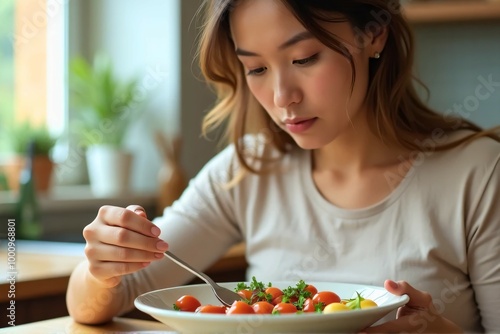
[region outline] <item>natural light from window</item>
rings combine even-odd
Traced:
[[[4,0],[0,2],[0,116],[1,132],[5,135],[8,124],[12,124],[14,113],[14,53],[12,39],[12,33],[14,29],[14,0]],[[0,153],[8,152],[9,148],[9,144],[6,139],[2,136],[0,143]]]
[[[66,48],[68,2],[61,0],[32,1],[20,0],[1,0],[0,6],[0,175],[9,173],[14,157],[22,155],[31,132],[26,129],[47,129],[54,138],[63,133],[67,123],[66,92],[67,46]],[[5,188],[5,184],[0,186],[0,190]]]

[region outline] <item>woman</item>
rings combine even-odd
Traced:
[[[413,62],[413,39],[397,1],[381,0],[306,1],[296,0],[214,0],[207,3],[199,56],[203,72],[218,94],[218,102],[203,122],[205,132],[225,123],[231,145],[211,160],[191,183],[181,198],[152,224],[141,207],[102,207],[94,221],[85,228],[87,261],[75,270],[68,289],[68,305],[71,315],[79,322],[94,323],[105,321],[131,307],[133,299],[142,292],[187,282],[189,275],[161,256],[167,248],[202,270],[221,256],[233,244],[245,239],[249,267],[247,275],[266,281],[286,280],[335,281],[380,285],[384,282],[388,292],[410,295],[410,303],[399,310],[398,319],[365,330],[376,332],[419,332],[500,331],[499,301],[500,295],[500,207],[496,203],[500,195],[500,141],[494,130],[484,131],[467,120],[440,115],[425,106],[415,92],[411,70]]]

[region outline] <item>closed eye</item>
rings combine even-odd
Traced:
[[[318,58],[318,54],[314,54],[316,55],[302,59],[292,61],[292,64],[301,65],[309,65],[315,62]]]
[[[256,76],[261,75],[268,69],[265,67],[259,67],[261,68],[252,69],[247,72],[248,77],[249,76],[253,75]]]

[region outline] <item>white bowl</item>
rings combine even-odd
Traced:
[[[311,282],[305,282],[313,285],[320,291],[332,291],[339,295],[342,299],[355,297],[357,291],[365,298],[374,300],[379,306],[373,308],[326,314],[313,313],[270,315],[230,315],[183,312],[173,310],[173,305],[178,298],[187,294],[195,296],[203,305],[208,304],[221,305],[212,292],[211,288],[207,284],[181,286],[148,292],[136,298],[135,305],[138,309],[148,314],[179,332],[184,333],[308,333],[357,332],[373,324],[395,309],[409,302],[408,296],[394,296],[381,287],[341,283]],[[291,286],[295,286],[297,282],[273,282],[273,286],[284,288]],[[220,283],[220,285],[233,290],[237,283]]]

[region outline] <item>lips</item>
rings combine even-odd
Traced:
[[[314,117],[312,118],[299,118],[287,119],[283,122],[288,131],[289,131],[296,134],[302,133],[306,131],[311,127],[313,126],[317,119],[318,118]]]
[[[282,122],[286,125],[294,125],[309,121],[309,120],[314,119],[314,117],[312,118],[300,118],[286,119]]]

